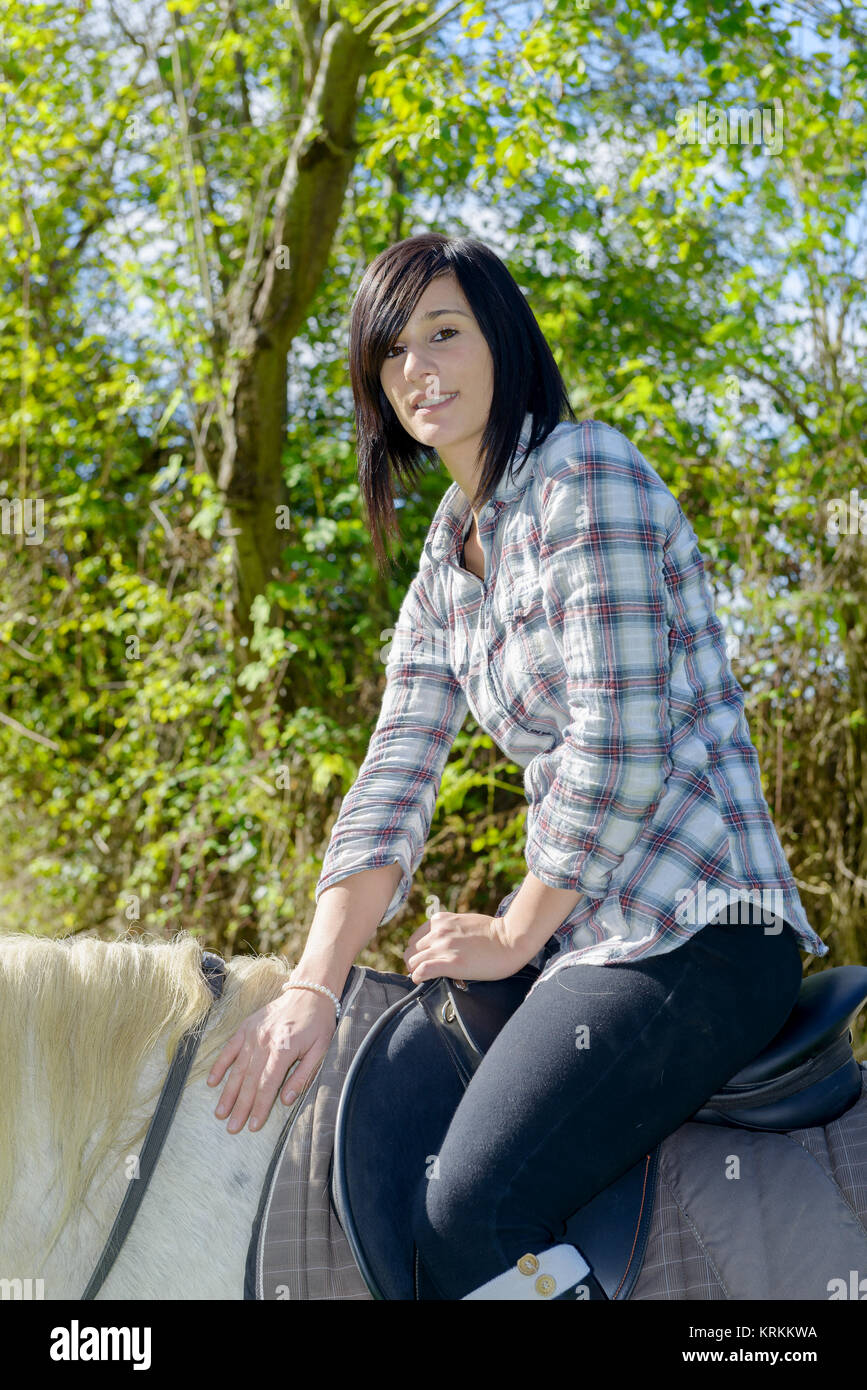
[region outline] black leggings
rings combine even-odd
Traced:
[[[693,1115],[707,1099],[769,1043],[785,1022],[798,995],[803,976],[798,943],[788,922],[764,917],[745,905],[724,913],[672,951],[631,964],[564,966],[513,1013],[481,1062],[457,1108],[438,1155],[437,1176],[423,1179],[416,1194],[411,1223],[421,1262],[421,1298],[457,1299],[515,1265],[519,1257],[561,1243],[567,1218]]]

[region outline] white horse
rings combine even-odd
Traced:
[[[0,1090],[3,1125],[0,1134],[0,1279],[5,1296],[16,1280],[46,1299],[80,1299],[102,1250],[129,1181],[136,1181],[137,1156],[179,1038],[205,1015],[213,999],[200,969],[201,951],[197,941],[181,932],[172,942],[105,941],[83,935],[55,940],[15,933],[0,935]],[[246,1252],[268,1163],[290,1110],[277,1099],[262,1129],[231,1134],[214,1113],[224,1084],[210,1088],[205,1080],[220,1050],[246,1017],[277,996],[292,967],[280,957],[266,955],[229,961],[222,1000],[215,1003],[175,1116],[135,1222],[97,1298],[127,1300],[243,1299]]]

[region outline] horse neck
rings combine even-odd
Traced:
[[[218,1120],[214,1113],[223,1087],[208,1087],[204,1078],[191,1084],[186,1090],[128,1242],[107,1281],[102,1296],[124,1300],[138,1298],[183,1299],[242,1299],[244,1271],[251,1230],[270,1160],[289,1111],[278,1099],[262,1129],[254,1133],[246,1127],[239,1134],[229,1134],[226,1120]]]
[[[232,1135],[214,1113],[223,1086],[210,1088],[203,1077],[186,1086],[132,1229],[98,1297],[132,1299],[241,1298],[247,1246],[267,1167],[288,1111],[278,1100],[262,1130]],[[119,1142],[88,1190],[86,1202],[66,1224],[48,1258],[40,1263],[49,1232],[60,1215],[61,1201],[52,1184],[56,1156],[50,1149],[44,1095],[33,1076],[30,1091],[20,1172],[9,1207],[0,1222],[0,1254],[9,1277],[41,1279],[45,1299],[79,1299],[98,1259],[130,1180],[134,1181],[136,1153],[123,1152]],[[166,1073],[164,1046],[156,1047],[138,1076],[135,1101],[159,1088]]]

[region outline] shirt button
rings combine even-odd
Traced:
[[[535,1273],[539,1267],[539,1260],[532,1254],[526,1254],[517,1261],[517,1268],[522,1274],[531,1275]]]
[[[540,1296],[547,1297],[552,1295],[556,1288],[556,1282],[552,1276],[548,1275],[540,1275],[535,1282],[535,1287]]]

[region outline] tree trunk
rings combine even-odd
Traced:
[[[251,603],[278,574],[285,533],[277,528],[277,507],[287,502],[281,467],[281,454],[286,425],[287,357],[294,336],[301,330],[327,263],[358,148],[352,136],[367,74],[388,58],[373,51],[384,30],[398,35],[407,3],[377,5],[356,28],[337,16],[321,25],[319,4],[294,5],[296,27],[304,65],[305,107],[274,201],[271,233],[254,266],[242,272],[228,299],[229,338],[227,428],[216,478],[236,534],[236,630],[249,638],[252,634]],[[417,19],[394,46],[403,50],[416,50],[449,9],[420,24]],[[278,626],[280,616],[272,611],[271,623]]]

